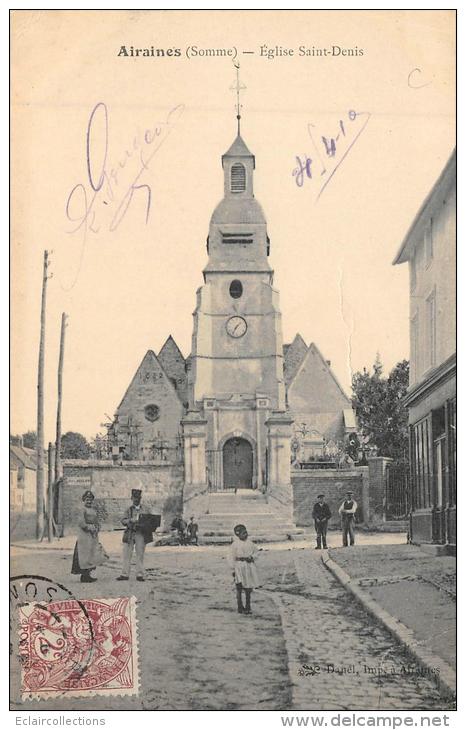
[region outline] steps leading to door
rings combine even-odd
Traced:
[[[238,489],[236,493],[232,492],[217,492],[209,495],[207,512],[197,518],[199,526],[199,544],[221,544],[230,543],[233,537],[233,529],[236,524],[241,523],[246,525],[251,539],[258,543],[305,539],[304,530],[298,528],[292,523],[287,515],[281,515],[271,509],[264,494],[258,490],[246,489]]]

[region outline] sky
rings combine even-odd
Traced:
[[[236,137],[234,62],[240,62],[242,136],[255,157],[255,195],[265,211],[271,243],[270,261],[280,298],[284,343],[300,332],[307,343],[315,342],[348,394],[352,373],[372,365],[378,351],[386,373],[409,353],[408,269],[391,263],[413,219],[446,162],[455,144],[455,20],[453,11],[25,11],[12,13],[12,300],[11,341],[13,434],[35,428],[43,249],[51,250],[46,311],[45,414],[46,440],[54,440],[60,323],[62,311],[67,313],[64,375],[63,430],[76,430],[90,438],[112,416],[147,349],[157,352],[171,333],[186,357],[190,353],[195,296],[207,258],[205,245],[211,214],[224,193],[221,157]],[[165,55],[123,55],[132,48],[164,49]]]

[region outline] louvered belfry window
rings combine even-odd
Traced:
[[[245,191],[246,187],[246,174],[245,167],[240,163],[235,163],[231,169],[231,192],[236,193],[240,193]]]
[[[233,233],[226,233],[222,232],[222,242],[225,244],[253,244],[253,232],[245,233],[247,232]]]

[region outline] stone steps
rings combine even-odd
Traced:
[[[255,534],[261,534],[271,532],[278,532],[302,534],[305,531],[301,528],[298,528],[291,523],[278,523],[268,522],[261,525],[250,525],[246,520],[241,524],[245,524],[249,534],[252,536]],[[202,523],[202,529],[199,530],[204,534],[211,533],[228,535],[232,536],[234,526],[239,523],[235,522],[232,526],[225,523],[207,524]]]
[[[245,524],[249,532],[263,532],[271,529],[280,530],[290,530],[297,529],[290,520],[269,515],[261,520],[251,520],[249,515],[239,515],[233,519],[227,519],[216,516],[203,518],[199,520],[199,525],[206,531],[210,529],[227,529],[230,533],[236,525],[240,523]]]
[[[251,528],[247,527],[248,533],[253,539],[255,535],[278,533],[285,535],[292,534],[299,535],[304,534],[303,530],[292,525],[287,526],[277,525],[268,525],[261,528]],[[209,527],[200,529],[199,534],[206,536],[211,536],[215,535],[229,537],[233,537],[233,528],[226,526],[218,526],[213,528]]]
[[[305,539],[304,531],[293,524],[287,514],[281,515],[271,509],[263,493],[256,490],[245,489],[232,493],[213,493],[209,495],[208,509],[206,513],[198,516],[199,532],[199,544],[229,544],[233,537],[233,529],[235,525],[241,523],[246,525],[250,536],[256,543],[277,542]]]
[[[306,539],[305,535],[301,534],[277,532],[269,532],[271,533],[258,534],[254,534],[250,536],[253,541],[258,544],[282,542],[297,541]],[[201,535],[199,538],[199,545],[229,545],[232,541],[232,536],[216,535]]]

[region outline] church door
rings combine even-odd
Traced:
[[[251,445],[246,439],[240,438],[231,438],[225,444],[223,448],[223,474],[224,488],[252,488],[253,468],[253,450]]]

